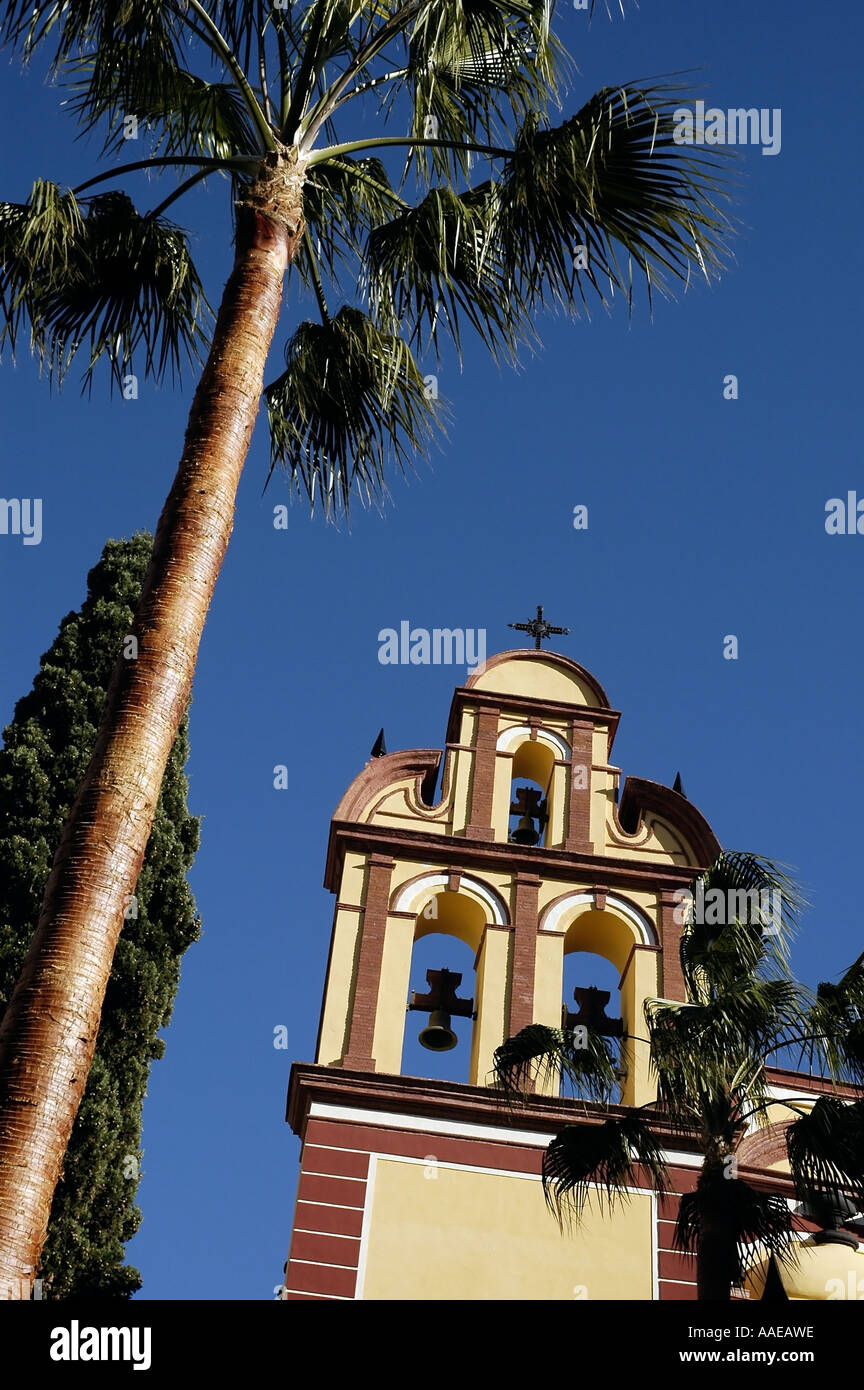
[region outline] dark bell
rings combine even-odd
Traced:
[[[451,1015],[443,1009],[436,1009],[431,1012],[428,1026],[419,1033],[419,1042],[425,1048],[434,1052],[442,1052],[451,1050],[457,1046],[459,1039],[451,1027]]]
[[[526,814],[521,816],[517,826],[510,837],[512,842],[525,845],[536,845],[539,841],[539,834],[534,825],[532,818]]]

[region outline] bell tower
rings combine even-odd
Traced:
[[[545,1208],[539,1174],[548,1139],[574,1120],[574,1104],[559,1097],[554,1081],[514,1111],[489,1081],[495,1048],[527,1025],[589,1022],[620,1043],[620,1107],[643,1106],[654,1099],[642,1023],[642,1004],[649,995],[684,999],[678,956],[681,893],[721,848],[705,819],[680,790],[622,775],[610,758],[619,719],[597,679],[572,659],[543,650],[514,650],[495,655],[454,692],[443,750],[414,750],[374,755],[347,789],[332,820],[325,875],[335,909],[315,1064],[294,1063],[287,1118],[304,1143],[286,1290],[287,1299],[571,1299],[575,1297],[648,1299],[664,1296],[663,1284],[686,1283],[679,1256],[665,1255],[657,1199],[639,1189],[619,1216],[593,1217],[565,1239]],[[470,1030],[465,1081],[453,1082],[402,1072],[406,1028],[422,1029],[429,1054],[453,1048],[459,1018]],[[416,943],[432,932],[461,941],[462,969],[411,970]],[[618,975],[617,1000],[582,977],[566,999],[563,980],[572,954],[604,958]]]

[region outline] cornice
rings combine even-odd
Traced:
[[[461,713],[465,706],[506,711],[536,718],[543,717],[568,723],[578,720],[600,724],[608,728],[608,748],[611,749],[621,716],[620,712],[607,707],[582,705],[569,702],[556,701],[468,687],[457,687],[454,693],[448,720],[446,739],[447,743],[458,742]]]
[[[331,826],[324,883],[333,893],[338,892],[340,872],[345,850],[352,849],[362,853],[383,852],[397,858],[421,859],[432,863],[526,874],[565,881],[598,880],[613,886],[643,888],[649,891],[689,886],[699,871],[713,861],[707,858],[697,866],[664,864],[636,859],[619,859],[596,855],[584,855],[557,848],[517,846],[511,842],[483,841],[448,835],[431,835],[427,832],[333,820]]]

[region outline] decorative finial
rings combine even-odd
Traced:
[[[560,627],[554,626],[545,621],[543,617],[543,606],[538,604],[536,618],[527,623],[509,623],[508,626],[513,629],[526,632],[532,635],[535,640],[535,650],[541,650],[541,642],[548,639],[552,635],[569,635],[570,629],[566,627]]]
[[[382,727],[370,753],[370,758],[377,758],[386,755],[387,752],[384,735],[384,729]]]

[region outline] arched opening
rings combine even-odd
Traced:
[[[430,1006],[407,1008],[401,1065],[401,1074],[463,1082],[469,1080],[474,1026],[473,1015],[477,1009],[474,963],[486,923],[487,913],[478,901],[458,892],[440,891],[431,896],[416,918],[409,981],[409,1007],[413,996],[428,998]],[[419,1039],[421,1032],[442,1021],[455,1037],[457,1043],[451,1048],[438,1050],[443,1034],[439,1031],[434,1040],[437,1046],[424,1046]],[[448,997],[455,997],[456,1008],[447,1007]],[[459,982],[452,978],[461,975]]]
[[[545,845],[547,832],[552,819],[552,786],[555,763],[554,753],[548,745],[538,740],[526,740],[517,749],[512,762],[508,832],[508,838],[516,843]]]
[[[621,1102],[626,1061],[623,1055],[622,1033],[629,1031],[630,1020],[626,1021],[620,986],[622,973],[633,945],[632,929],[611,912],[594,908],[583,912],[569,924],[564,941],[562,1022],[571,1028],[582,1021],[604,1038],[619,1074],[618,1085],[610,1100]]]

